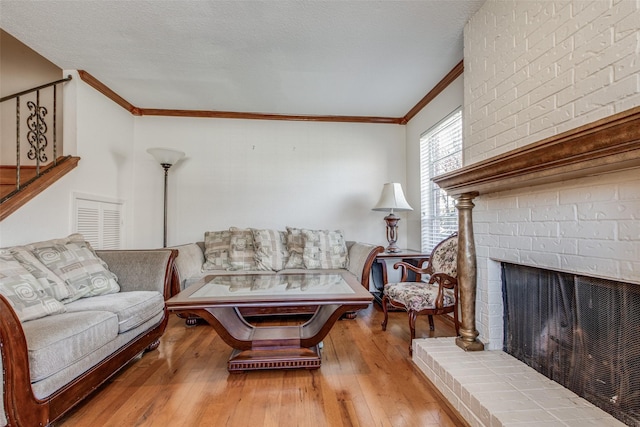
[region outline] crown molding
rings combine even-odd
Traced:
[[[260,120],[273,120],[319,122],[360,123],[387,124],[395,124],[404,125],[437,96],[463,72],[463,61],[460,61],[442,80],[403,117],[348,116],[330,115],[296,115],[225,111],[207,110],[186,110],[141,108],[133,105],[85,70],[78,70],[79,75],[83,81],[131,113],[136,116],[156,116],[179,117],[210,118]]]
[[[406,124],[427,105],[441,93],[456,79],[463,73],[464,69],[463,61],[461,60],[448,74],[411,109],[401,120],[400,124]]]

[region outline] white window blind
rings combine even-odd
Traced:
[[[433,182],[431,178],[456,169],[462,167],[462,110],[458,109],[452,113],[421,136],[420,142],[421,204],[422,252],[429,252],[442,240],[457,230],[457,215],[454,199],[450,197]]]
[[[94,249],[120,249],[122,240],[122,203],[76,197],[74,202],[75,208],[75,224],[74,228],[76,232],[81,233]]]

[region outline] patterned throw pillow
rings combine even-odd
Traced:
[[[285,265],[285,268],[290,269],[304,269],[305,267],[303,259],[303,255],[304,243],[301,229],[286,227],[287,233],[287,249],[289,253],[289,258]]]
[[[226,270],[230,268],[229,259],[231,232],[227,230],[222,231],[211,231],[205,233],[205,257],[206,261],[203,265],[203,270]]]
[[[9,250],[0,250],[0,292],[9,302],[16,312],[21,322],[40,318],[52,314],[56,314],[65,312],[65,306],[59,301],[47,294],[36,278],[15,259]]]
[[[229,258],[230,270],[257,270],[257,265],[255,259],[255,251],[253,235],[251,229],[240,229],[233,227],[230,229],[231,233]]]
[[[47,293],[58,301],[62,301],[70,297],[74,292],[74,290],[44,265],[24,246],[17,246],[9,249],[14,258],[30,273],[35,277]]]
[[[304,230],[303,228],[302,233],[304,243],[303,256],[303,260],[304,264],[307,269],[339,269],[347,267],[348,258],[348,254],[345,240],[341,231],[315,230]]]
[[[258,270],[269,270],[278,271],[284,268],[289,258],[289,254],[286,243],[286,233],[278,230],[256,229],[252,229],[255,249],[255,259]]]
[[[55,239],[43,242],[27,245],[36,258],[56,275],[67,283],[73,290],[73,294],[62,302],[70,302],[81,298],[116,293],[121,291],[116,277],[95,253],[88,242],[78,233],[62,239]]]

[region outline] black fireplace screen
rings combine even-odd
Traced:
[[[510,354],[551,379],[559,383],[629,425],[640,426],[640,285],[586,277],[518,265],[502,263],[502,279],[504,307],[504,351]]]

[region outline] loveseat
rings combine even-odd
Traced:
[[[179,252],[176,261],[176,278],[171,294],[175,294],[207,276],[227,277],[231,280],[233,276],[242,275],[326,274],[347,273],[352,275],[368,290],[371,267],[378,253],[385,251],[382,246],[345,240],[341,230],[319,230],[289,227],[284,230],[247,228],[243,229],[232,227],[225,230],[211,231],[205,232],[203,241],[173,247]],[[240,309],[244,316],[278,314],[308,314],[314,307],[290,307],[277,309],[255,307]],[[197,318],[187,318],[187,324],[196,324]],[[353,312],[347,317],[356,317]]]
[[[65,238],[0,249],[0,380],[3,406],[0,410],[0,425],[23,426],[45,426],[58,419],[142,352],[156,348],[167,324],[167,313],[164,301],[169,297],[176,251],[168,249],[94,251],[81,235],[75,234]]]

